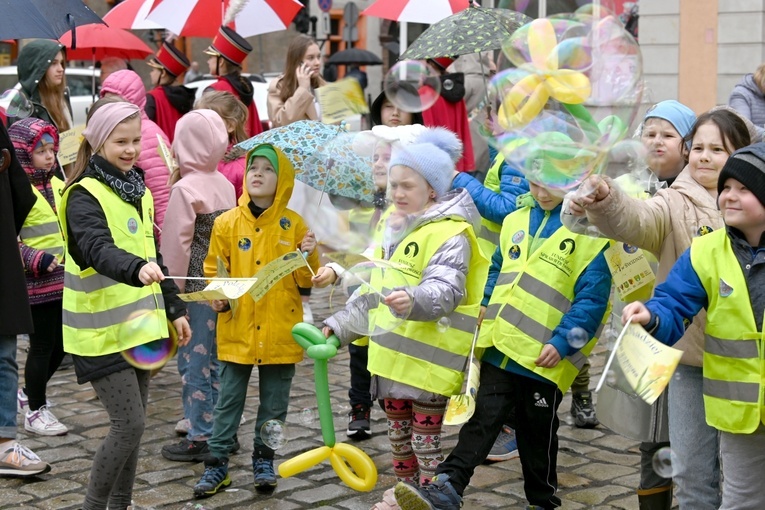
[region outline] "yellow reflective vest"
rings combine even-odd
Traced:
[[[479,246],[486,257],[490,259],[499,244],[501,226],[483,217],[481,219],[481,229],[477,236]],[[505,159],[502,153],[498,153],[484,180],[484,187],[496,193],[500,193],[500,168]]]
[[[64,259],[64,243],[63,236],[56,213],[47,200],[37,189],[34,185],[31,185],[33,192],[37,198],[33,207],[25,220],[19,235],[20,240],[27,246],[55,255],[59,262]],[[63,181],[54,176],[51,180],[51,185],[56,209],[60,208],[60,198],[64,185]]]
[[[121,283],[98,273],[93,267],[80,268],[67,253],[65,268],[63,299],[63,338],[65,351],[82,356],[96,356],[114,353],[159,339],[169,337],[164,302],[159,284],[155,283],[148,286],[136,287]],[[147,187],[141,203],[142,212],[140,216],[134,206],[123,201],[106,185],[93,178],[85,177],[64,192],[59,210],[60,223],[66,226],[66,208],[70,192],[80,185],[97,199],[106,217],[115,246],[148,261],[156,261],[156,250],[153,229],[153,199]],[[68,243],[64,226],[65,245],[68,252]]]
[[[479,336],[478,347],[485,348],[494,346],[506,356],[525,368],[553,382],[565,393],[581,369],[597,340],[597,334],[580,350],[564,358],[553,368],[538,367],[535,363],[545,344],[552,339],[554,330],[573,304],[575,283],[580,275],[610,241],[576,234],[563,227],[560,228],[531,254],[530,249],[533,239],[529,232],[530,208],[525,207],[505,217],[499,244],[503,254],[503,264],[486,311]]]
[[[721,229],[695,239],[691,247],[691,263],[708,296],[707,317],[705,333],[705,348],[703,360],[703,394],[706,420],[709,425],[725,432],[746,434],[754,432],[765,420],[764,394],[765,382],[765,338],[762,331],[758,331],[752,309],[747,283],[725,229]]]
[[[447,219],[426,224],[409,234],[398,246],[389,260],[390,264],[400,269],[406,280],[408,286],[417,286],[430,260],[447,239],[465,233],[470,240],[471,256],[467,277],[464,301],[449,315],[450,327],[446,332],[439,331],[437,322],[404,321],[394,329],[387,326],[398,324],[399,320],[393,317],[388,307],[381,303],[375,310],[370,311],[370,321],[380,327],[381,332],[370,337],[368,369],[370,373],[448,397],[460,392],[463,380],[463,373],[470,350],[489,265],[479,248],[472,227],[465,221]],[[383,277],[382,288],[391,288],[391,284]]]

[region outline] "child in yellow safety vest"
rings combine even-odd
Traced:
[[[372,375],[371,398],[384,400],[396,479],[420,486],[429,483],[437,466],[443,459],[440,437],[443,418],[448,398],[460,392],[466,358],[469,354],[488,263],[478,247],[474,229],[479,226],[480,216],[466,190],[448,191],[456,157],[461,151],[461,144],[454,134],[444,129],[426,129],[411,145],[394,147],[388,175],[391,199],[395,209],[387,219],[381,246],[376,251],[376,256],[389,261],[400,269],[407,286],[388,281],[387,271],[380,283],[386,299],[355,299],[325,321],[324,334],[329,336],[333,331],[344,346],[363,335],[358,334],[366,320],[380,326],[393,317],[406,318],[401,324],[393,323],[370,336],[368,368]],[[449,317],[451,328],[445,333],[436,323],[443,317]],[[393,498],[391,494],[383,498],[384,502]]]
[[[58,143],[58,131],[52,124],[37,118],[21,119],[9,127],[8,133],[13,143],[18,161],[26,173],[37,199],[19,234],[19,246],[24,264],[27,286],[35,332],[30,334],[30,344],[24,372],[24,387],[18,390],[18,409],[24,412],[24,429],[34,434],[48,436],[64,435],[69,431],[48,408],[46,400],[46,384],[60,365],[64,355],[62,332],[62,304],[64,273],[63,263],[64,253],[63,237],[58,223],[57,212],[63,186],[62,173],[57,161]]]
[[[635,302],[625,307],[621,320],[640,323],[658,340],[671,345],[679,341],[700,310],[707,309],[703,364],[703,409],[708,425],[720,431],[720,446],[722,473],[722,510],[751,510],[765,508],[765,493],[761,490],[762,467],[765,462],[765,407],[763,400],[765,373],[762,357],[765,341],[763,337],[763,315],[765,308],[765,143],[758,143],[735,151],[725,163],[717,183],[718,202],[726,227],[696,238],[674,265],[665,282],[657,287],[653,298],[646,303]]]
[[[63,301],[63,332],[64,350],[72,354],[78,383],[90,382],[108,414],[111,425],[109,431],[94,455],[83,509],[125,508],[130,506],[141,438],[145,427],[150,371],[132,367],[120,353],[124,350],[168,337],[168,318],[178,332],[178,344],[186,344],[191,336],[184,303],[177,296],[178,288],[168,275],[154,237],[152,196],[135,164],[141,149],[141,113],[138,107],[127,102],[101,99],[92,106],[73,173],[68,176],[59,211],[59,216],[65,238],[66,256]]]
[[[403,510],[460,509],[462,496],[476,467],[485,460],[509,412],[515,409],[518,447],[523,472],[525,497],[534,508],[552,509],[561,505],[557,492],[558,409],[563,395],[569,388],[594,345],[608,307],[611,279],[603,253],[609,241],[575,234],[563,227],[560,218],[562,196],[531,182],[530,195],[519,197],[519,209],[505,218],[501,229],[500,244],[493,256],[482,304],[485,308],[477,346],[485,349],[482,359],[475,412],[460,432],[458,444],[449,456],[436,470],[437,475],[429,486],[418,488],[399,483],[395,492],[398,503]]]

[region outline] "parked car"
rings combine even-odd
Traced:
[[[87,110],[93,102],[93,97],[98,98],[98,92],[100,88],[100,69],[79,68],[73,67],[67,67],[65,73],[70,96],[70,100],[73,114],[73,121],[75,126],[84,125],[86,120]],[[0,93],[13,87],[18,83],[17,66],[2,66],[0,69]],[[95,94],[92,86],[95,75]]]
[[[271,124],[268,117],[267,105],[268,85],[261,75],[244,73],[242,75],[250,80],[254,89],[254,101],[264,130],[271,129]],[[203,94],[205,90],[217,81],[216,77],[206,74],[201,77],[189,83],[185,84],[185,86],[196,90],[195,100],[198,100]]]

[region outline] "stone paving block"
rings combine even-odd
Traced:
[[[58,495],[48,498],[44,498],[37,502],[35,506],[36,508],[44,510],[61,510],[76,509],[80,508],[84,501],[85,497],[85,493],[83,490],[82,493],[71,493]]]
[[[635,440],[618,435],[618,434],[611,433],[591,442],[592,445],[608,448],[621,452],[626,452],[639,453],[639,446],[640,442]]]
[[[502,471],[486,466],[482,465],[477,467],[470,481],[471,487],[480,488],[490,487],[499,484],[506,484],[521,479],[520,474],[507,471]],[[507,461],[511,463],[515,461]]]
[[[145,481],[148,485],[156,485],[163,484],[177,480],[194,477],[195,475],[194,471],[190,469],[185,469],[179,468],[177,469],[165,469],[148,473],[137,475],[136,479]]]
[[[19,489],[19,492],[30,495],[43,500],[49,499],[55,496],[69,492],[82,489],[82,485],[67,478],[62,477],[60,478],[52,478],[38,483],[25,485]]]
[[[639,505],[637,496],[633,494],[632,496],[614,500],[609,503],[613,506],[618,509],[625,510],[639,510]]]
[[[588,456],[592,459],[612,463],[624,466],[637,466],[640,462],[640,458],[631,454],[623,454],[602,450],[593,452]]]
[[[45,459],[45,461],[52,465],[61,462],[80,457],[89,457],[89,453],[76,446],[68,446],[66,447],[60,447],[48,449],[38,449],[34,451],[41,459]]]
[[[629,488],[637,488],[640,483],[640,475],[639,471],[635,472],[635,473],[621,477],[613,479],[612,483],[628,487]]]
[[[318,503],[324,504],[333,502],[336,500],[347,497],[356,492],[344,486],[334,485],[325,485],[309,490],[294,491],[288,498],[299,503],[317,506],[322,506]]]
[[[558,479],[559,489],[565,489],[579,487],[583,487],[591,485],[591,480],[585,477],[579,476],[573,473],[567,471],[563,471],[558,473]]]
[[[572,455],[566,452],[559,451],[557,460],[557,464],[560,471],[562,467],[563,468],[567,468],[577,466],[589,461],[585,458],[578,455]]]
[[[609,481],[615,478],[629,474],[634,473],[639,470],[634,468],[597,462],[592,462],[574,469],[574,473],[578,474],[596,481]]]
[[[0,508],[16,508],[20,506],[24,503],[32,501],[34,499],[31,495],[22,493],[16,488],[11,489],[7,488],[3,489],[0,489]]]
[[[567,493],[567,500],[571,500],[582,503],[586,505],[600,505],[607,499],[611,497],[625,494],[631,491],[624,487],[611,485],[609,486],[590,488],[580,490]]]

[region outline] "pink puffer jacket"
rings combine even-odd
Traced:
[[[110,74],[102,84],[100,93],[101,97],[109,93],[118,95],[140,108],[142,119],[142,150],[136,165],[143,170],[145,181],[154,198],[155,217],[154,221],[159,233],[155,227],[155,234],[159,237],[162,227],[169,196],[170,189],[168,185],[169,171],[159,156],[157,134],[161,136],[167,146],[171,145],[166,135],[159,126],[148,118],[144,110],[146,99],[146,89],[139,75],[131,70],[122,70]]]

